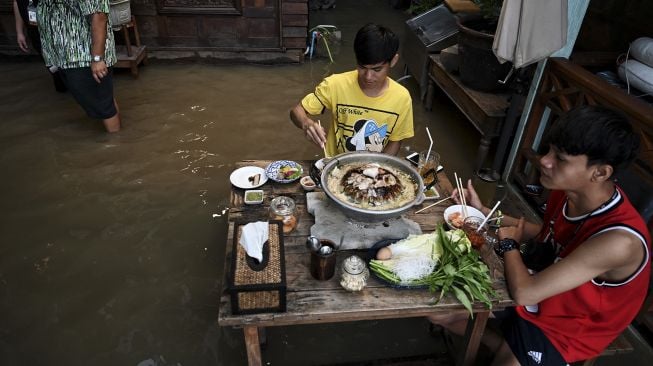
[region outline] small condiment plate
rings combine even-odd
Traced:
[[[440,194],[434,186],[424,192],[425,198],[423,199],[428,200],[434,200],[440,198],[441,196]]]
[[[263,203],[264,194],[263,190],[247,190],[245,191],[244,200],[245,204],[251,205]]]
[[[235,170],[231,173],[230,178],[230,182],[235,186],[239,188],[245,189],[256,188],[261,186],[267,182],[268,178],[263,168],[252,166],[246,166]],[[260,175],[258,184],[254,185],[252,181],[248,178],[255,176],[256,174]]]

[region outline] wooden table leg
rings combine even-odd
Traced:
[[[484,312],[475,313],[473,320],[468,321],[464,339],[465,342],[463,352],[458,356],[457,365],[462,366],[470,366],[474,364],[478,351],[483,333],[490,314],[489,310]]]
[[[432,109],[434,95],[434,91],[435,85],[434,81],[429,77],[428,82],[427,91],[425,96],[424,105],[425,103],[425,108],[427,111],[431,111]]]
[[[490,145],[492,141],[484,135],[481,138],[479,146],[477,152],[477,156],[475,164],[475,173],[478,173],[481,168],[482,168],[488,154]]]
[[[248,366],[262,366],[262,361],[260,345],[259,336],[259,331],[258,327],[249,325],[243,328],[248,361]]]

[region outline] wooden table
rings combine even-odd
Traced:
[[[223,281],[223,292],[220,300],[218,322],[220,326],[243,327],[249,365],[254,366],[262,365],[261,353],[259,340],[265,327],[367,320],[423,317],[432,314],[442,314],[467,313],[466,309],[452,296],[445,296],[442,301],[434,305],[435,294],[425,289],[416,290],[394,289],[383,284],[372,276],[366,288],[357,293],[350,293],[340,287],[337,274],[329,281],[318,281],[312,278],[309,271],[310,255],[304,244],[315,219],[306,211],[306,196],[298,181],[288,184],[281,184],[269,181],[259,189],[264,189],[265,197],[262,205],[244,205],[244,190],[232,186],[228,219],[229,224]],[[284,239],[287,292],[287,311],[282,313],[265,313],[250,315],[234,315],[231,310],[230,298],[226,288],[234,231],[234,222],[267,220],[270,199],[281,195],[292,197],[297,205],[298,227]],[[459,354],[457,365],[473,365],[490,311],[481,304],[474,304],[474,320],[469,322],[465,342],[465,350]],[[500,297],[493,303],[493,309],[502,309],[513,304],[506,290],[501,263],[487,247],[481,254],[497,279],[493,282]],[[420,224],[423,232],[432,232],[443,219],[444,203],[418,214],[413,213],[431,202],[427,201],[409,211],[405,216]],[[443,196],[452,193],[452,186],[445,174],[440,172],[438,190]],[[267,166],[271,161],[242,161],[235,166]],[[337,269],[343,259],[355,251],[339,251]],[[301,161],[304,171],[308,172],[310,162]]]
[[[500,135],[502,124],[506,115],[506,111],[509,105],[509,95],[504,93],[489,93],[477,91],[468,87],[461,82],[459,77],[447,71],[440,61],[440,55],[430,55],[429,74],[430,81],[426,98],[426,108],[430,110],[433,97],[434,84],[439,87],[468,119],[481,135],[481,139],[477,152],[477,156],[474,170],[478,173],[486,159],[492,139]]]

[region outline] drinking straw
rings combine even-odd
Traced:
[[[417,211],[416,210],[415,214],[419,213],[423,211],[439,204],[443,202],[452,198],[451,196],[449,197],[447,197],[436,202]]]
[[[325,144],[321,147],[323,147],[324,157],[327,158],[328,158],[327,149],[326,151],[326,146]],[[322,127],[321,124],[320,120],[318,118],[318,124],[321,128]]]
[[[426,127],[426,131],[430,142],[429,148],[427,152],[425,164],[429,161],[429,159],[433,144],[433,140],[432,138],[428,127]],[[436,166],[435,168],[437,168]]]
[[[500,204],[501,203],[500,199],[499,201],[497,201],[493,208],[491,210],[480,225],[479,226],[476,231],[479,232],[482,227],[487,223],[489,219],[496,210]]]

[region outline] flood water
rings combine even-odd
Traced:
[[[336,9],[312,13],[311,24],[335,24],[343,31],[343,42],[333,66],[323,57],[298,65],[271,66],[150,63],[140,69],[140,77],[134,80],[125,69],[115,72],[115,94],[121,109],[124,130],[111,136],[105,133],[100,122],[90,120],[68,94],[57,94],[40,61],[3,61],[0,65],[1,130],[0,137],[0,365],[140,365],[243,365],[247,362],[241,330],[217,327],[217,315],[225,248],[229,179],[235,162],[244,159],[314,159],[322,151],[307,142],[289,120],[287,112],[327,74],[353,69],[352,42],[356,30],[369,20],[384,23],[401,35],[408,15],[391,8],[386,1],[339,1]],[[430,336],[425,319],[269,328],[269,344],[263,355],[268,365],[333,364],[443,352],[440,338]],[[403,152],[428,148],[425,126],[430,128],[446,168],[456,169],[461,176],[471,176],[479,135],[443,97],[435,100],[433,112],[423,110],[415,81],[405,83],[413,95],[416,137],[405,143]],[[393,70],[393,78],[403,75],[402,64]]]

